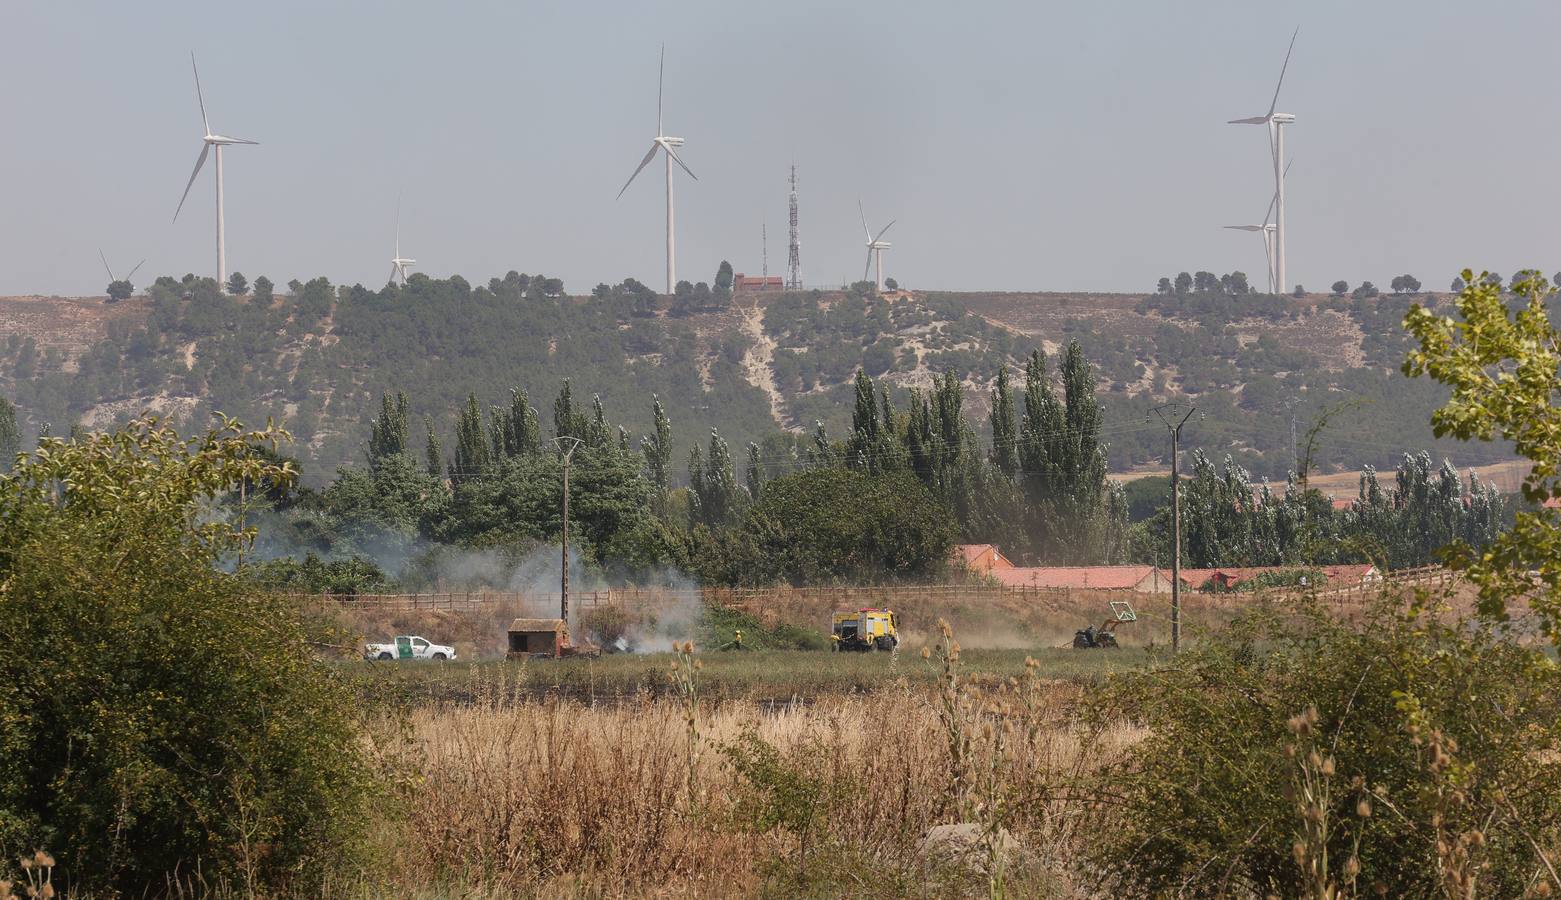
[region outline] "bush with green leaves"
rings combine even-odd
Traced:
[[[166,891],[172,878],[302,889],[353,857],[367,784],[349,696],[307,651],[296,609],[218,567],[221,558],[251,539],[212,511],[241,484],[287,484],[297,473],[256,453],[254,447],[286,436],[275,430],[248,433],[229,419],[208,433],[185,439],[147,418],[114,433],[85,434],[70,441],[47,439],[0,484],[0,674],[0,859],[42,846],[52,849],[64,880],[82,890],[139,896]]]
[[[1561,845],[1561,672],[1542,652],[1519,644],[1509,632],[1382,602],[1360,627],[1344,624],[1319,607],[1283,613],[1262,606],[1168,665],[1115,677],[1096,708],[1141,722],[1149,736],[1106,776],[1101,792],[1130,813],[1100,846],[1099,860],[1112,874],[1117,895],[1294,895],[1301,886],[1330,880],[1338,888],[1357,870],[1359,891],[1381,884],[1391,896],[1439,896],[1442,879],[1459,867],[1457,848],[1480,896],[1518,896],[1549,876],[1541,853]],[[1317,881],[1317,862],[1333,867]]]

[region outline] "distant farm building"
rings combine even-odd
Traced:
[[[955,560],[972,573],[987,574],[998,568],[1009,569],[1014,568],[1013,563],[1006,558],[994,544],[965,544],[956,547]]]
[[[752,276],[739,273],[734,275],[733,292],[767,292],[784,290],[783,279],[779,276]]]
[[[1365,564],[1314,566],[1312,567],[1226,567],[1202,569],[1186,569],[1181,572],[1185,580],[1196,589],[1219,590],[1234,590],[1266,573],[1293,571],[1298,568],[1314,568],[1324,575],[1326,586],[1332,588],[1355,587],[1379,583],[1384,579],[1375,565]]]
[[[1172,578],[1169,570],[1146,565],[1123,565],[1118,566],[1042,567],[1027,567],[991,568],[987,573],[1005,586],[1016,589],[1035,588],[1084,590],[1117,590],[1147,593],[1171,593]],[[1182,578],[1184,587],[1190,585],[1185,573]]]

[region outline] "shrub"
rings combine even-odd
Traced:
[[[209,881],[304,887],[344,860],[357,839],[358,799],[365,784],[348,697],[307,653],[297,610],[215,566],[224,552],[246,544],[246,537],[209,512],[209,501],[242,483],[289,482],[297,473],[255,455],[253,444],[285,436],[285,432],[244,433],[234,421],[188,441],[146,418],[120,432],[41,441],[37,454],[0,482],[0,644],[8,649],[0,657],[0,859],[46,845],[57,855],[63,880],[85,890],[138,896],[166,891],[170,878],[197,874]]]
[[[1537,847],[1555,847],[1561,834],[1561,727],[1557,727],[1561,677],[1544,655],[1515,643],[1511,635],[1471,623],[1453,623],[1382,603],[1359,629],[1338,623],[1318,607],[1287,618],[1263,607],[1242,617],[1231,629],[1158,669],[1114,678],[1099,709],[1126,710],[1148,727],[1150,737],[1112,773],[1110,791],[1132,812],[1100,852],[1124,894],[1286,894],[1317,879],[1316,860],[1358,867],[1361,886],[1384,885],[1393,897],[1439,894],[1439,874],[1458,868],[1457,849],[1479,856],[1474,876],[1480,896],[1522,896],[1543,865]]]

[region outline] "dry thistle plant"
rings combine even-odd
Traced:
[[[1363,777],[1354,779],[1350,785],[1361,793],[1355,809],[1358,822],[1353,830],[1350,854],[1336,876],[1329,854],[1329,844],[1336,831],[1344,826],[1331,818],[1337,763],[1331,754],[1325,755],[1318,749],[1317,732],[1320,716],[1315,706],[1308,706],[1304,711],[1290,718],[1286,724],[1294,739],[1284,750],[1286,757],[1296,761],[1289,790],[1301,822],[1300,832],[1292,848],[1296,865],[1301,870],[1303,894],[1311,900],[1337,900],[1355,893],[1361,870],[1359,851],[1365,824],[1372,812]]]
[[[52,883],[52,872],[55,865],[54,857],[42,850],[36,850],[32,856],[22,858],[19,862],[25,884],[20,885],[22,893],[16,894],[17,884],[9,880],[0,880],[0,900],[11,900],[18,897],[25,897],[31,900],[47,900],[56,896],[56,890]]]
[[[674,645],[676,655],[669,672],[677,688],[682,703],[686,730],[686,747],[687,779],[686,783],[688,811],[693,813],[698,805],[698,769],[700,736],[698,719],[699,707],[698,685],[700,672],[703,668],[702,661],[695,659],[693,641],[687,641]]]

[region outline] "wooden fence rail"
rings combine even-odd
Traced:
[[[770,603],[785,605],[825,602],[843,608],[874,606],[920,606],[939,603],[1026,602],[1051,605],[1096,596],[1119,596],[1134,602],[1167,602],[1169,594],[1030,586],[1012,587],[986,584],[938,584],[864,587],[686,588],[640,587],[570,592],[571,607],[577,611],[608,605],[636,608],[665,608],[696,604],[755,608]],[[394,612],[415,611],[477,611],[504,607],[538,613],[559,608],[559,593],[483,591],[396,594],[298,595],[307,602],[326,608],[357,609]],[[1361,604],[1378,595],[1384,585],[1436,588],[1448,584],[1454,575],[1442,567],[1432,566],[1390,572],[1384,579],[1353,585],[1327,586],[1315,591],[1297,588],[1274,588],[1261,591],[1262,595],[1276,599],[1310,595],[1343,605]],[[1217,596],[1233,601],[1256,594],[1239,591]],[[1183,596],[1208,600],[1215,596],[1187,590]]]

